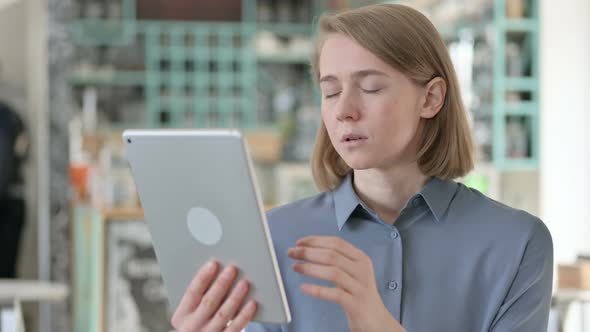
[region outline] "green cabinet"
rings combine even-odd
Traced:
[[[493,154],[494,164],[500,169],[506,170],[525,169],[534,169],[538,168],[539,152],[539,58],[538,50],[539,38],[538,0],[494,0],[494,23],[495,29],[494,62],[493,131],[494,135]]]

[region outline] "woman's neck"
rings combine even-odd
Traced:
[[[421,172],[416,164],[411,164],[406,166],[393,169],[383,170],[378,169],[358,170],[354,170],[354,181],[353,185],[357,194],[361,200],[381,218],[386,223],[393,224],[397,219],[402,209],[410,198],[421,190],[428,180],[428,177]]]

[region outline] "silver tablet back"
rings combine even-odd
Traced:
[[[277,323],[289,322],[291,318],[279,270],[247,149],[239,132],[230,130],[128,130],[123,133],[128,159],[140,198],[171,307],[177,307],[186,289],[199,267],[214,257],[223,265],[234,264],[240,269],[240,276],[248,279],[252,285],[249,298],[253,298],[259,303],[254,321]]]

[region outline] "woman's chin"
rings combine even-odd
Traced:
[[[354,159],[344,159],[344,160],[349,167],[355,170],[363,170],[373,168],[375,167],[375,163],[370,160],[364,159],[356,158]]]

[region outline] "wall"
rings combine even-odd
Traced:
[[[19,277],[31,279],[37,277],[36,254],[37,246],[36,217],[35,178],[36,172],[35,143],[35,113],[32,109],[29,98],[30,92],[27,84],[31,68],[28,55],[29,41],[29,32],[33,31],[28,26],[28,4],[31,0],[26,1],[22,0],[4,7],[0,11],[0,82],[2,92],[0,96],[20,111],[30,130],[32,145],[30,157],[25,174],[27,185],[27,221],[23,235],[19,263]]]
[[[541,29],[540,34],[541,74],[541,123],[540,202],[541,216],[547,223],[554,240],[556,262],[573,261],[578,253],[590,253],[590,131],[588,127],[590,120],[589,98],[590,94],[590,8],[590,0],[540,0],[540,15]],[[566,331],[579,331],[579,312],[578,308],[572,308]],[[590,312],[586,310],[586,322],[590,321]]]
[[[0,79],[14,83],[15,85],[24,86],[26,79],[26,57],[24,57],[26,46],[26,29],[25,12],[26,8],[24,1],[20,1],[0,9]]]
[[[46,38],[42,36],[45,30],[45,24],[39,20],[39,15],[31,15],[33,6],[42,13],[44,2],[36,0],[20,0],[0,9],[0,96],[20,111],[28,126],[31,140],[31,148],[28,162],[25,171],[27,206],[27,219],[21,243],[18,274],[19,278],[30,279],[38,279],[37,230],[37,174],[38,170],[36,141],[38,132],[37,127],[38,109],[45,103],[39,99],[41,87],[46,85],[42,82],[43,77],[39,72],[47,67],[42,64],[45,54],[40,52],[45,42]],[[38,316],[37,305],[33,303],[26,303],[23,309],[27,328],[33,331],[38,331]]]
[[[32,165],[32,179],[33,183],[30,187],[33,191],[30,203],[30,211],[35,214],[35,246],[37,250],[37,278],[44,279],[50,279],[49,268],[49,253],[50,249],[48,245],[49,212],[48,165],[47,149],[48,141],[47,107],[48,101],[47,87],[48,83],[47,72],[47,27],[46,10],[47,4],[45,0],[21,0],[26,2],[27,36],[27,91],[30,116],[30,125],[33,133]],[[50,327],[48,323],[50,304],[42,304],[40,308],[40,316],[38,320],[34,320],[38,326],[31,329],[33,331],[47,331]]]
[[[28,73],[27,52],[28,47],[27,40],[29,30],[27,24],[27,2],[20,1],[2,8],[0,12],[0,82],[1,91],[0,97],[18,109],[27,123],[32,135],[34,135],[34,115],[29,106],[28,100],[27,77]],[[19,261],[19,276],[25,278],[36,278],[37,274],[36,263],[36,219],[34,193],[34,178],[35,174],[34,152],[32,152],[25,174],[26,179],[28,183],[27,188],[27,221],[22,239],[21,254]]]
[[[541,0],[541,6],[541,104],[541,213],[552,231],[556,249],[556,259],[560,261],[572,260],[580,252],[590,253],[590,131],[588,127],[590,120],[589,100],[590,82],[590,41],[587,37],[590,33],[590,0],[566,0],[557,2],[552,0]]]

